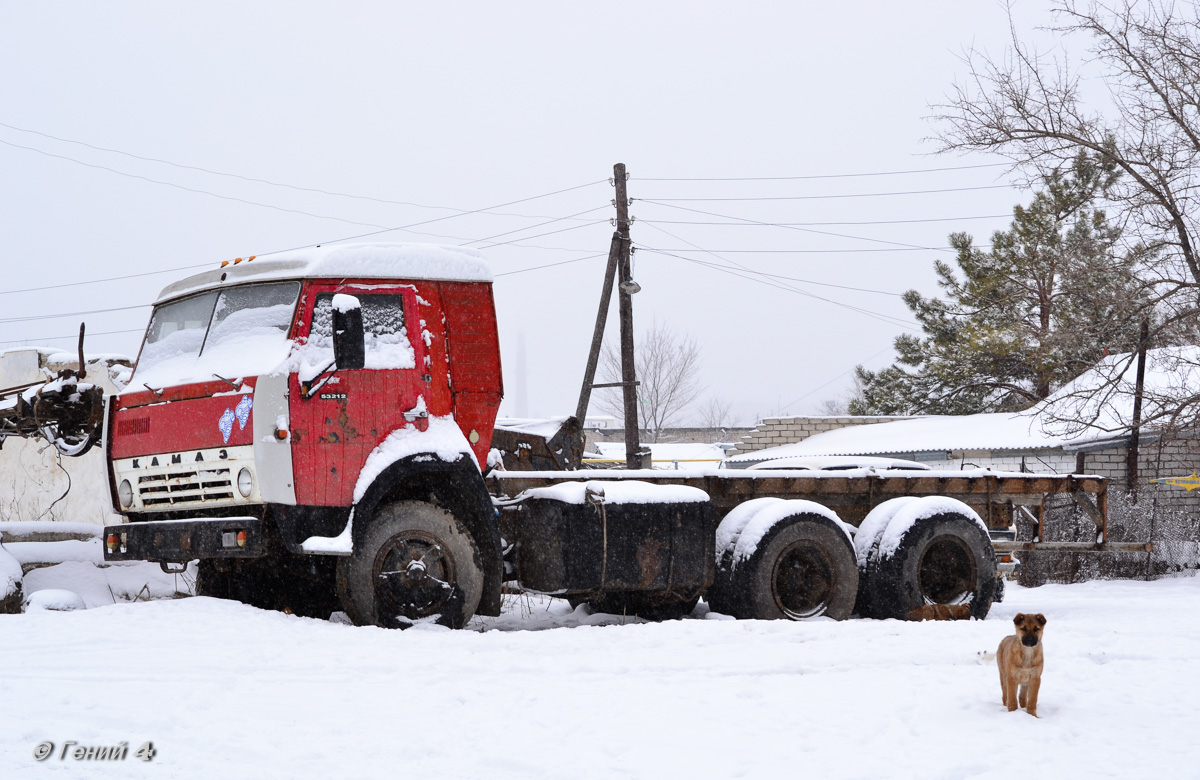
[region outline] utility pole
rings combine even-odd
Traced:
[[[580,425],[584,425],[590,401],[591,390],[595,387],[594,380],[602,345],[614,282],[620,261],[620,235],[614,231],[611,241],[607,267],[588,360],[575,415]]]
[[[627,174],[623,162],[614,165],[613,184],[615,188],[616,228],[611,241],[607,268],[590,351],[576,412],[576,417],[582,426],[585,419],[592,389],[619,386],[623,391],[624,426],[627,468],[651,468],[650,449],[643,449],[640,443],[636,370],[634,356],[632,305],[631,295],[640,289],[632,279],[627,187]],[[622,379],[620,383],[594,384],[595,373],[599,358],[614,282],[618,276]]]
[[[640,446],[636,369],[634,350],[634,336],[632,294],[641,288],[632,280],[630,226],[628,213],[627,176],[624,163],[614,165],[614,182],[616,191],[617,233],[619,237],[619,306],[624,419],[627,469],[651,468],[651,451]]]
[[[1144,385],[1145,365],[1149,336],[1149,316],[1143,316],[1140,326],[1139,343],[1137,358],[1130,438],[1127,451],[1126,474],[1128,491],[1132,503],[1137,504],[1138,486],[1138,466]]]

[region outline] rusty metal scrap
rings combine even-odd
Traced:
[[[27,438],[43,437],[65,455],[74,456],[82,455],[99,439],[103,421],[104,395],[101,387],[81,381],[87,374],[82,370],[62,369],[54,380],[43,384],[10,390],[6,396],[0,395],[0,446],[9,435]]]

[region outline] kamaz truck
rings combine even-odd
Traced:
[[[423,620],[460,628],[474,615],[499,615],[504,589],[524,588],[651,619],[681,616],[705,597],[713,609],[743,618],[903,617],[926,603],[970,604],[971,615],[981,619],[1001,593],[991,529],[1008,528],[1019,513],[1044,523],[1047,496],[1070,495],[1098,524],[1094,550],[1106,544],[1106,482],[1099,477],[962,471],[736,471],[578,470],[579,444],[548,436],[558,467],[547,471],[506,471],[531,444],[494,430],[503,391],[491,272],[480,254],[463,248],[396,244],[340,244],[233,261],[167,286],[156,300],[129,386],[107,400],[70,370],[48,385],[21,390],[0,406],[0,435],[44,436],[69,455],[102,445],[107,455],[112,502],[126,522],[105,528],[106,559],[157,561],[170,571],[198,560],[197,593],[316,617],[343,610],[354,623],[400,628]]]

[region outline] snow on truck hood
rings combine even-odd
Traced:
[[[161,292],[156,303],[204,290],[243,282],[311,278],[385,278],[389,279],[481,282],[493,282],[492,270],[480,252],[462,247],[428,244],[358,243],[320,246],[262,255],[253,260],[196,274],[167,286]]]

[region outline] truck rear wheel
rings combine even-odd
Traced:
[[[877,556],[877,550],[881,539],[891,520],[899,511],[912,502],[921,499],[911,496],[903,496],[884,501],[871,510],[859,525],[854,541],[860,573],[859,590],[854,612],[862,617],[872,618],[879,617],[878,611],[872,601],[876,586],[874,580],[877,569],[872,564]]]
[[[715,549],[716,565],[714,580],[705,595],[706,600],[711,610],[728,615],[735,615],[739,610],[739,587],[734,580],[733,567],[733,557],[736,546],[742,532],[758,512],[784,501],[774,497],[765,497],[746,501],[739,504],[723,518],[717,529]]]
[[[462,628],[474,614],[482,596],[484,578],[481,557],[476,544],[457,519],[444,509],[423,502],[401,501],[377,509],[364,536],[351,556],[339,558],[337,569],[338,593],[344,610],[355,624],[403,629],[418,621],[428,621],[453,628]]]
[[[800,620],[822,616],[840,620],[850,617],[858,589],[859,573],[854,548],[847,534],[829,518],[819,514],[803,513],[780,520],[759,541],[753,552],[744,560],[734,563],[728,587],[733,594],[731,614],[739,618]]]
[[[997,595],[997,566],[995,554],[988,534],[975,520],[963,514],[951,511],[916,519],[904,533],[894,551],[885,554],[881,551],[871,564],[872,572],[868,579],[872,589],[870,600],[874,617],[906,619],[910,611],[926,604],[970,604],[972,618],[984,619]],[[892,521],[909,522],[902,514]]]

